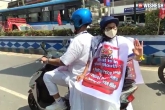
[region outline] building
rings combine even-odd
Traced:
[[[134,21],[134,0],[112,0],[110,10],[111,15],[115,16],[116,17],[121,21],[127,22],[131,22]],[[97,22],[100,17],[108,14],[108,9],[103,3],[104,0],[82,0],[85,2],[85,6],[89,8],[92,12],[94,17],[94,21],[96,21]],[[49,0],[16,0],[9,3],[8,4],[8,8],[16,7],[24,5],[28,5],[36,3],[51,1]],[[140,8],[136,7],[136,22],[140,23],[144,23],[145,21],[145,8]],[[138,4],[139,3],[144,3],[145,0],[137,0],[136,3],[137,6]],[[161,0],[155,0],[158,1],[163,1]],[[147,0],[150,1],[152,0]]]
[[[9,8],[8,7],[8,3],[10,3],[12,1],[17,1],[15,0],[0,0],[0,10],[3,9]]]
[[[111,0],[115,2],[113,3],[112,1],[110,9],[111,15],[115,16],[116,17],[121,21],[125,21],[127,22],[134,21],[134,0]],[[136,22],[140,23],[144,23],[145,21],[145,14],[146,8],[142,7],[144,8],[140,8],[139,9],[138,4],[143,3],[146,1],[149,3],[155,2],[157,3],[161,2],[161,3],[165,1],[163,0],[136,0]],[[103,1],[104,0],[99,0],[102,5],[101,11],[102,15],[103,16],[108,14],[108,8],[104,6]]]
[[[116,17],[121,21],[130,22],[134,21],[134,0],[114,0],[114,3],[111,3],[110,11],[111,15],[115,16]],[[143,19],[145,18],[144,15],[145,9],[140,9],[136,8],[136,21],[140,23],[142,23],[146,20]],[[107,15],[108,13],[108,8],[104,6],[102,8],[102,16]],[[144,0],[142,0],[138,2],[135,3],[138,4],[140,2],[142,2],[143,4]],[[104,0],[100,0],[101,4],[103,1]]]
[[[11,0],[13,1],[8,3],[8,8],[17,7],[25,5],[30,5],[31,4],[44,2],[51,1],[49,0],[14,0],[16,1]]]

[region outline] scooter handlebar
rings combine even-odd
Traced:
[[[42,62],[41,58],[38,59],[34,62],[38,63],[42,63],[43,65],[43,60]],[[43,57],[49,58],[48,57],[44,55]]]
[[[44,62],[40,59],[38,59],[34,62],[38,63],[42,63]]]

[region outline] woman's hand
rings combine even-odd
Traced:
[[[141,57],[143,54],[143,40],[141,44],[140,44],[139,40],[136,39],[134,42],[134,47],[133,52],[136,56]]]
[[[77,80],[78,82],[84,79],[85,75],[83,74],[77,76]]]

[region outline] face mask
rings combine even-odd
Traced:
[[[115,37],[117,33],[117,29],[112,29],[108,31],[105,31],[105,35],[110,38],[111,38]]]

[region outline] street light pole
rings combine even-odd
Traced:
[[[108,6],[108,16],[112,15],[111,14],[111,8],[112,7]]]
[[[108,16],[112,15],[111,14],[111,0],[106,0],[105,3],[108,9]]]
[[[85,8],[85,0],[82,0],[83,8]]]
[[[112,12],[114,15],[114,0],[112,0]]]
[[[136,0],[134,2],[134,24],[136,24]]]
[[[24,0],[22,0],[22,4],[24,7],[25,3]]]

